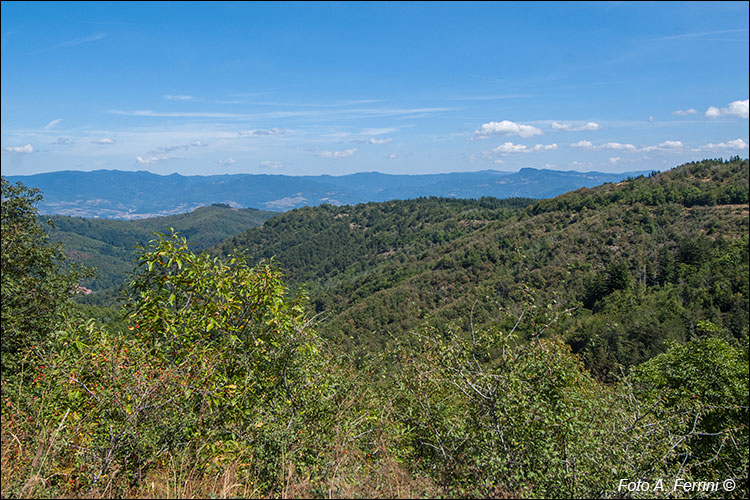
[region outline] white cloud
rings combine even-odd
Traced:
[[[272,168],[275,169],[279,168],[283,166],[283,163],[278,161],[263,161],[258,164],[262,167]]]
[[[65,137],[59,137],[59,138],[51,143],[51,144],[64,145],[68,145],[73,144],[71,140],[69,138]]]
[[[684,147],[683,143],[680,141],[665,141],[657,145],[642,147],[642,151],[673,151],[678,150]]]
[[[617,157],[610,157],[609,159],[609,163],[615,164],[616,163],[622,159],[623,158]]]
[[[393,153],[392,153],[388,155],[388,159],[390,159],[392,160],[400,158],[400,155]]]
[[[29,154],[35,151],[31,144],[27,144],[23,146],[13,147],[10,146],[3,149],[3,152],[8,153],[25,154]]]
[[[525,153],[542,151],[557,150],[557,144],[555,143],[547,145],[537,144],[531,147],[521,144],[514,144],[511,142],[507,142],[493,149],[491,153],[504,154]]]
[[[220,160],[219,159],[218,164],[220,167],[229,166],[237,163],[237,161],[230,157],[224,160]]]
[[[171,159],[166,156],[154,156],[145,158],[140,156],[136,156],[136,164],[147,166],[159,163]]]
[[[584,131],[601,130],[603,127],[599,124],[595,122],[589,122],[583,125],[575,125],[567,123],[563,123],[553,122],[550,127],[550,128],[554,130],[571,131]]]
[[[587,149],[594,149],[593,145],[590,141],[582,140],[571,144],[572,147]]]
[[[357,148],[348,149],[343,151],[319,151],[315,153],[318,157],[325,159],[340,159],[348,157],[353,155],[357,150]]]
[[[189,95],[165,95],[164,98],[168,100],[172,100],[187,101],[194,100],[194,97]]]
[[[750,100],[746,99],[747,100],[740,100],[730,103],[728,107],[725,108],[709,107],[705,113],[705,116],[709,118],[717,118],[723,116],[735,116],[748,119],[749,115],[749,104]]]
[[[103,145],[108,144],[113,144],[114,142],[114,140],[110,138],[105,138],[107,137],[99,139],[92,141],[90,143]]]
[[[597,147],[599,149],[603,149],[624,150],[638,150],[635,146],[631,144],[626,144],[615,142],[610,142]]]
[[[543,131],[539,128],[528,125],[521,124],[506,120],[499,122],[490,122],[482,124],[481,128],[473,132],[474,138],[485,138],[500,135],[517,135],[523,138],[528,138],[537,135],[543,135]]]
[[[595,146],[590,141],[583,140],[571,144],[572,147],[580,148],[590,150],[600,150],[604,149],[621,150],[625,150],[636,151],[637,149],[634,145],[630,144],[626,144],[615,142],[606,143],[601,145]]]
[[[703,151],[728,150],[741,150],[748,149],[748,143],[739,137],[738,139],[732,140],[717,144],[711,143],[692,150],[696,152]]]
[[[526,145],[518,144],[514,144],[511,142],[507,142],[491,150],[494,153],[506,154],[527,152],[529,151]]]
[[[685,110],[677,110],[672,113],[673,114],[679,116],[683,116],[694,115],[698,113],[696,109],[692,108]]]
[[[60,123],[60,122],[64,120],[61,118],[50,121],[47,125],[44,126],[45,131],[51,128]]]
[[[393,140],[390,138],[382,139],[370,138],[368,142],[371,144],[386,144],[391,142]]]
[[[200,141],[197,141],[193,142],[189,145],[196,147],[205,147],[206,145],[206,144]]]

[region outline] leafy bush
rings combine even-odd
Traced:
[[[2,282],[2,370],[12,372],[18,371],[19,353],[35,349],[53,330],[68,306],[71,294],[75,293],[78,281],[85,273],[80,269],[66,269],[64,256],[60,247],[49,243],[47,235],[37,221],[37,210],[35,205],[41,198],[38,189],[29,189],[19,183],[12,184],[2,176],[2,267],[0,275]]]

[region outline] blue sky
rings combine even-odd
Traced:
[[[385,3],[2,2],[1,150],[3,175],[21,175],[60,170],[147,170],[161,174],[259,173],[305,175],[378,171],[388,173],[429,173],[493,169],[513,172],[524,167],[587,171],[663,170],[694,159],[748,155],[748,2],[480,3]]]

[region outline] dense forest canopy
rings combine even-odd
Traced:
[[[654,492],[622,489],[622,482],[662,480],[672,496],[748,497],[748,160],[733,158],[695,162],[665,172],[569,193],[550,200],[425,198],[337,207],[326,205],[284,213],[199,253],[184,236],[169,230],[139,247],[120,312],[73,301],[85,275],[41,227],[35,206],[41,194],[2,178],[2,497],[224,496],[409,497],[651,497]],[[723,481],[716,491],[673,490],[676,479],[688,484]]]
[[[664,350],[670,340],[682,342],[699,335],[707,321],[731,338],[740,339],[748,322],[748,162],[735,157],[728,161],[711,160],[689,164],[666,172],[573,192],[548,200],[466,200],[422,199],[340,207],[326,206],[290,211],[224,242],[214,252],[221,255],[243,252],[253,261],[271,258],[286,272],[289,284],[305,284],[315,310],[326,318],[319,326],[323,335],[368,351],[385,349],[393,335],[399,337],[425,322],[442,329],[449,324],[488,326],[497,324],[502,310],[513,310],[530,298],[542,304],[556,302],[566,307],[582,306],[565,324],[567,340],[585,359],[588,367],[603,376],[620,366],[637,364]]]

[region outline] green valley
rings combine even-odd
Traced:
[[[119,293],[133,270],[136,245],[144,245],[153,238],[156,232],[165,232],[172,228],[184,235],[195,251],[201,251],[251,227],[259,225],[278,213],[253,209],[237,209],[221,203],[198,208],[191,212],[183,214],[134,220],[96,219],[57,215],[40,218],[51,221],[52,226],[47,228],[53,242],[61,243],[71,261],[96,268],[97,274],[93,279],[82,281],[82,285],[91,289],[93,293],[80,299],[85,303],[110,304],[115,302]]]

